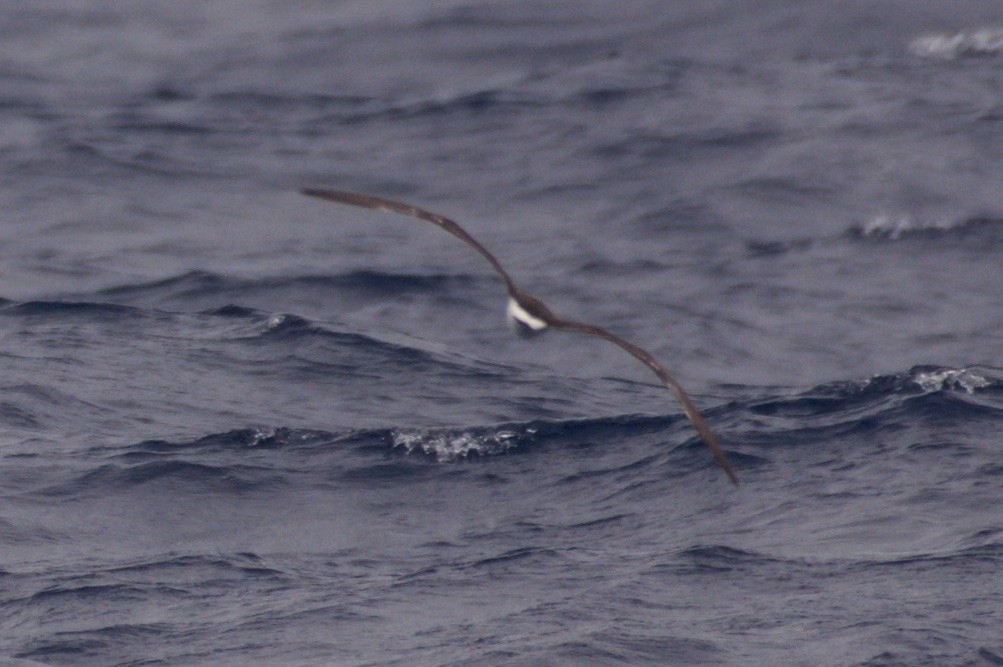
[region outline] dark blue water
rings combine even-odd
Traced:
[[[995,665],[1003,662],[1003,18],[997,2],[715,2],[348,2],[166,3],[8,2],[0,18],[0,664],[99,665]],[[731,487],[670,395],[642,365],[605,341],[557,332],[525,342],[503,326],[504,287],[479,256],[428,223],[306,199],[299,186],[341,187],[401,198],[457,218],[497,255],[516,279],[562,314],[602,325],[652,351],[694,396],[743,480]]]

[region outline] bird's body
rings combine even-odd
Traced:
[[[432,222],[466,243],[487,260],[505,282],[508,293],[506,317],[518,336],[529,337],[543,333],[551,328],[559,330],[574,331],[598,337],[616,345],[647,365],[679,400],[685,412],[719,464],[734,484],[738,485],[738,479],[724,452],[691,399],[683,389],[650,353],[601,327],[560,317],[554,313],[539,299],[519,287],[490,252],[454,221],[446,217],[415,206],[371,195],[330,189],[307,188],[300,190],[303,194],[333,202],[373,209],[389,211]]]
[[[514,298],[509,296],[506,309],[506,318],[510,326],[518,336],[526,338],[541,334],[547,331],[549,324],[544,320],[537,317],[526,311],[522,305]]]

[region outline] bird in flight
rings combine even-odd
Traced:
[[[686,414],[718,463],[734,484],[738,486],[738,478],[721,447],[692,400],[682,387],[649,352],[598,326],[565,318],[557,315],[538,298],[528,293],[516,284],[494,256],[457,223],[449,218],[412,205],[372,195],[322,188],[304,188],[299,191],[305,195],[332,202],[371,209],[388,211],[431,222],[463,241],[486,259],[504,281],[508,292],[507,319],[519,335],[526,336],[541,334],[550,328],[567,331],[574,331],[598,337],[618,346],[648,366],[680,402]]]

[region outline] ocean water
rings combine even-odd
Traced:
[[[1003,14],[997,2],[530,2],[262,0],[250,3],[7,2],[0,14],[0,665],[1003,665]],[[562,314],[604,326],[651,351],[692,394],[742,479],[732,487],[670,394],[642,364],[602,340],[558,332],[520,341],[504,327],[504,286],[481,258],[435,226],[404,217],[328,204],[298,195],[302,186],[336,187],[391,196],[454,217],[496,254],[516,280]]]

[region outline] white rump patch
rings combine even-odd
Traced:
[[[546,331],[549,325],[544,321],[530,314],[513,298],[509,296],[506,312],[506,316],[507,320],[517,335],[524,336],[532,336]]]

